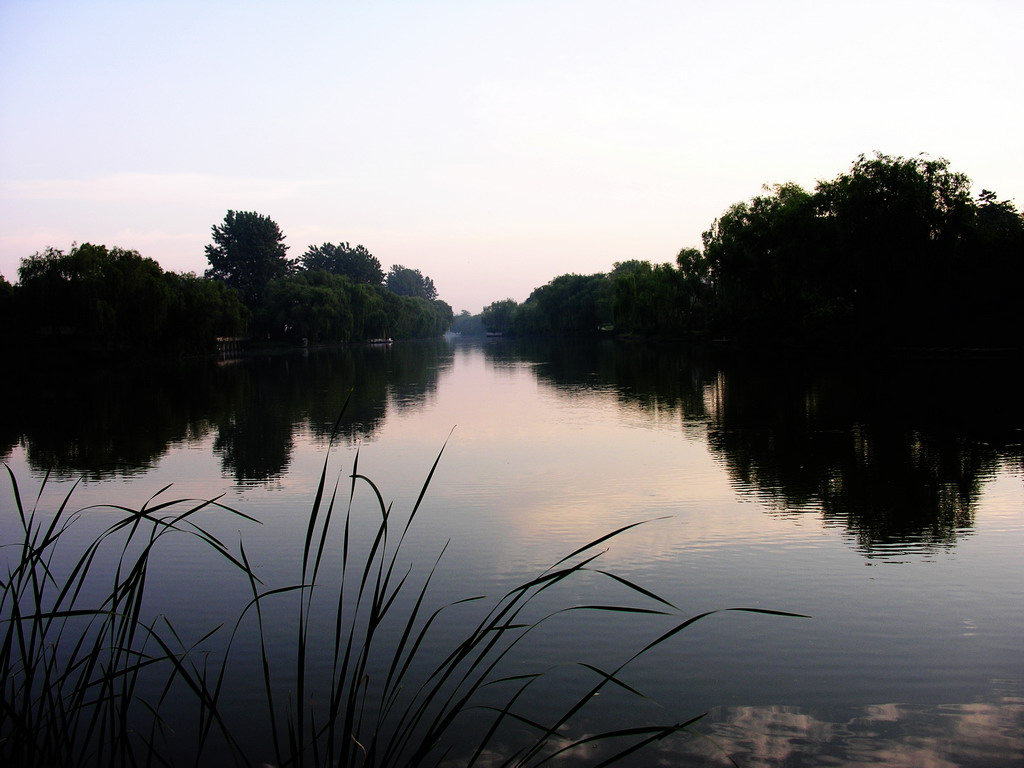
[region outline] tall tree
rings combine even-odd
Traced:
[[[336,244],[326,243],[319,246],[311,245],[299,260],[303,270],[323,270],[347,277],[356,283],[379,285],[383,283],[384,275],[380,262],[361,244],[351,247],[347,241]]]
[[[259,304],[269,281],[283,276],[292,271],[292,264],[287,257],[287,246],[283,244],[284,236],[277,224],[268,217],[252,212],[236,212],[229,209],[222,224],[212,226],[213,245],[206,245],[205,251],[211,266],[205,276],[221,280],[239,291],[245,303],[251,308]]]
[[[433,282],[430,278],[425,276],[417,269],[411,269],[397,264],[392,266],[387,275],[385,284],[388,289],[401,296],[409,296],[423,298],[431,301],[437,298],[437,292]]]

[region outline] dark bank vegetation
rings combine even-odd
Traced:
[[[755,342],[947,347],[1004,347],[1021,345],[1020,287],[1024,282],[1024,219],[1014,205],[985,189],[973,199],[969,179],[941,159],[877,156],[861,156],[847,172],[807,190],[793,183],[767,187],[761,195],[730,206],[703,235],[703,249],[683,248],[672,265],[635,260],[616,263],[610,272],[591,275],[562,275],[534,291],[525,302],[510,308],[507,301],[492,303],[482,315],[489,329],[519,335],[579,335],[613,331],[619,334],[684,338],[737,338]]]
[[[216,336],[236,336],[242,334],[249,313],[236,292],[222,282],[164,271],[156,262],[133,251],[85,243],[65,252],[51,248],[22,260],[19,283],[13,287],[8,298],[14,323],[9,326],[8,342],[48,348],[124,350],[185,352],[211,349]]]
[[[399,521],[373,481],[359,472],[357,453],[346,486],[330,478],[325,460],[299,550],[294,584],[264,584],[243,546],[228,547],[208,528],[209,514],[237,516],[242,524],[256,521],[213,500],[164,499],[165,487],[138,509],[112,505],[75,511],[70,490],[54,510],[44,504],[45,482],[35,499],[25,497],[8,467],[12,504],[4,506],[17,535],[4,543],[4,574],[0,584],[0,758],[5,766],[107,766],[143,764],[411,766],[449,764],[539,765],[585,747],[585,764],[609,764],[653,742],[682,733],[702,716],[655,724],[639,715],[644,697],[628,684],[628,666],[716,610],[683,619],[670,602],[599,567],[602,546],[641,523],[630,524],[589,542],[493,601],[474,595],[438,606],[430,584],[444,557],[431,564],[408,564],[402,549],[441,456],[436,458],[410,514]],[[145,591],[167,540],[183,538],[211,551],[225,572],[248,585],[249,599],[222,625],[196,638],[179,629],[173,616],[149,616]],[[531,668],[530,641],[540,626],[565,614],[599,614],[633,622],[650,634],[636,649],[622,649],[621,664],[604,669],[579,658],[570,689],[557,670]],[[629,600],[565,605],[559,587],[589,573]],[[586,727],[588,713],[607,700],[622,703],[612,693],[636,698],[637,706],[613,710],[614,729],[596,733]],[[466,634],[439,644],[434,635],[453,612],[466,605],[484,605],[470,617]],[[110,522],[76,551],[74,528],[98,519]],[[238,684],[261,693],[245,696],[242,708],[225,704]],[[765,609],[733,608],[758,614],[797,616]],[[369,497],[370,519],[357,514]]]
[[[363,246],[344,243],[310,246],[299,259],[289,260],[281,229],[269,218],[256,213],[229,211],[222,224],[213,226],[213,243],[205,248],[210,267],[204,276],[168,272],[135,251],[84,243],[63,251],[51,247],[22,260],[17,285],[0,282],[0,310],[12,349],[46,352],[191,354],[214,351],[218,339],[241,338],[294,343],[337,343],[385,338],[402,339],[442,336],[452,322],[452,309],[438,298],[433,282],[418,270],[396,265],[385,275],[378,260]]]
[[[67,253],[51,248],[23,260],[17,285],[0,281],[0,318],[6,318],[15,346],[93,351],[209,351],[218,337],[243,337],[299,343],[323,343],[439,336],[452,327],[464,335],[575,336],[605,333],[646,337],[742,339],[758,343],[847,344],[943,347],[1017,347],[1022,343],[1018,290],[1024,279],[1024,219],[1013,203],[987,190],[972,198],[970,180],[942,159],[876,156],[858,158],[849,171],[806,190],[792,182],[766,187],[762,194],[730,206],[703,234],[702,248],[683,248],[671,264],[634,259],[616,263],[608,273],[559,275],[520,303],[508,298],[491,303],[477,316],[464,313],[457,320],[427,275],[397,263],[386,273],[365,246],[346,243],[311,245],[299,259],[289,259],[282,231],[270,218],[253,212],[228,211],[222,224],[215,225],[206,253],[210,266],[204,277],[168,273],[133,251],[88,244],[72,247]]]
[[[454,317],[452,325],[450,329],[452,333],[458,334],[462,336],[482,336],[487,332],[480,314],[475,315],[466,310],[462,310],[459,314]]]

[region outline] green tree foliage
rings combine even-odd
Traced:
[[[677,257],[677,266],[666,264],[653,265],[648,262],[635,260],[615,264],[611,276],[614,293],[614,326],[617,332],[644,335],[672,336],[687,335],[702,327],[710,290],[707,265],[700,251],[691,248],[682,250]]]
[[[336,244],[326,243],[319,246],[310,246],[299,261],[301,268],[308,271],[322,270],[347,277],[355,283],[364,283],[372,285],[379,285],[383,284],[384,275],[380,262],[361,243],[353,248],[346,242]]]
[[[482,314],[473,315],[467,310],[462,310],[458,315],[454,317],[450,330],[463,336],[480,336],[484,335],[485,331],[482,318]]]
[[[599,273],[592,275],[567,274],[557,277],[546,285],[534,290],[513,316],[513,328],[518,335],[586,335],[595,334],[612,323],[613,288],[607,275]]]
[[[432,330],[438,331],[435,333],[429,335],[442,335],[450,329],[454,321],[454,309],[446,302],[439,299],[429,301],[434,310],[435,319]]]
[[[806,340],[855,340],[877,343],[928,345],[1021,344],[1019,314],[1005,309],[1017,302],[1024,246],[1020,213],[1009,202],[997,202],[993,193],[983,192],[977,203],[971,199],[968,177],[950,170],[948,161],[923,156],[909,159],[878,154],[871,158],[861,156],[847,173],[819,183],[811,194],[792,184],[771,187],[767,194],[730,207],[704,234],[704,248],[714,300],[715,321],[719,328],[743,335]]]
[[[708,265],[701,252],[695,249],[683,249],[677,258],[677,265],[666,264],[654,265],[646,261],[634,260],[616,263],[610,274],[579,275],[573,274],[562,275],[534,291],[524,303],[517,306],[512,299],[495,302],[484,309],[480,319],[489,331],[508,332],[523,336],[550,335],[593,335],[613,328],[620,333],[669,336],[688,335],[705,328],[709,314],[711,287]]]
[[[23,340],[34,345],[105,351],[141,350],[204,351],[212,348],[217,336],[238,335],[244,326],[244,309],[233,291],[194,276],[165,273],[156,262],[133,251],[85,243],[66,252],[51,248],[22,260],[13,302],[23,325]]]
[[[680,250],[676,258],[676,266],[683,291],[680,300],[682,304],[680,309],[685,327],[689,330],[699,329],[707,325],[712,301],[712,285],[710,273],[710,265],[704,253],[699,249],[687,247]]]
[[[30,312],[28,319],[46,335],[89,339],[102,343],[130,343],[147,348],[156,341],[166,318],[168,301],[160,267],[153,260],[143,259],[137,252],[86,243],[74,247],[67,253],[51,248],[22,260],[19,275],[24,308]]]
[[[360,285],[356,285],[351,297],[353,306],[354,322],[354,338],[362,340],[390,337],[392,333],[392,323],[389,317],[387,299],[394,297],[391,293],[379,286]]]
[[[824,243],[834,263],[823,281],[831,293],[852,309],[851,326],[858,337],[899,342],[940,343],[956,332],[950,312],[959,292],[957,274],[973,256],[965,249],[973,215],[969,178],[951,171],[947,160],[925,158],[893,158],[878,154],[874,158],[860,157],[849,172],[819,185],[814,202],[826,228]],[[819,249],[818,259],[826,257]]]
[[[355,285],[348,278],[322,270],[314,270],[287,276],[270,282],[267,287],[265,300],[261,310],[261,327],[272,329],[277,338],[306,339],[313,342],[343,342],[353,339],[353,318],[350,298]]]
[[[1024,219],[1014,205],[985,190],[973,201],[967,176],[951,171],[948,161],[924,156],[909,159],[879,155],[858,158],[849,171],[808,191],[793,183],[766,187],[762,194],[730,206],[703,235],[703,250],[683,248],[672,265],[633,260],[616,263],[610,275],[563,275],[537,290],[512,313],[513,330],[520,335],[586,335],[614,320],[615,332],[642,335],[687,336],[715,334],[767,341],[830,342],[941,346],[1019,346],[1023,337],[1018,293],[1024,280]],[[486,310],[484,320],[499,318],[497,303]]]
[[[487,332],[507,334],[512,330],[513,315],[518,305],[514,299],[509,298],[504,300],[494,302],[484,308],[481,314],[481,321]]]
[[[419,297],[407,297],[401,296],[399,310],[394,338],[427,338],[443,335],[450,327],[453,317],[452,309],[447,303],[437,300],[430,301]]]
[[[29,349],[93,352],[212,352],[218,337],[234,337],[249,332],[261,340],[331,343],[386,337],[397,339],[439,337],[453,324],[452,308],[437,298],[433,283],[417,270],[396,267],[396,284],[411,276],[418,287],[418,295],[400,295],[383,286],[379,263],[362,245],[352,248],[346,243],[311,247],[301,261],[304,270],[295,271],[284,257],[283,236],[274,221],[257,214],[228,212],[223,225],[213,227],[215,244],[206,249],[212,265],[207,277],[163,272],[157,263],[132,251],[88,244],[74,247],[67,253],[51,248],[22,260],[19,285],[12,286],[0,278],[0,318],[18,318],[18,329],[12,341]],[[241,301],[240,290],[247,290],[248,305]]]
[[[796,184],[782,184],[766,190],[770,193],[731,206],[704,234],[704,252],[709,276],[713,284],[720,320],[727,332],[754,333],[767,328],[776,334],[789,334],[797,331],[825,302],[817,297],[821,225],[812,196]]]
[[[385,281],[386,287],[394,293],[403,296],[417,297],[431,301],[437,299],[437,292],[433,282],[430,278],[425,276],[417,269],[412,269],[396,264],[388,272]]]
[[[170,287],[171,300],[167,316],[167,330],[164,336],[163,348],[168,351],[176,350],[202,352],[212,351],[217,337],[240,337],[248,326],[249,313],[236,292],[221,282],[197,276],[191,273],[182,274],[167,272],[164,277]]]
[[[380,286],[355,283],[347,277],[320,270],[312,270],[289,275],[270,282],[267,287],[266,298],[261,310],[260,324],[274,339],[296,341],[303,339],[315,343],[347,342],[389,337],[395,339],[429,338],[442,335],[452,324],[452,311],[449,305],[439,300],[429,301],[419,297],[400,296]]]
[[[206,246],[205,251],[211,266],[205,276],[223,281],[230,287],[238,290],[247,306],[255,309],[262,300],[265,288],[270,281],[282,277],[292,271],[293,266],[287,257],[287,246],[283,244],[284,236],[277,224],[268,217],[252,212],[236,212],[229,209],[223,223],[212,227],[213,244]]]

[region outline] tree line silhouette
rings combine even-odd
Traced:
[[[11,332],[7,338],[13,349],[93,353],[153,352],[190,353],[213,351],[218,339],[245,337],[276,341],[319,343],[359,341],[380,338],[421,338],[441,336],[452,323],[452,307],[438,299],[433,281],[418,270],[395,264],[385,275],[378,260],[362,245],[351,246],[346,242],[310,246],[298,260],[288,259],[283,233],[273,220],[257,213],[228,211],[222,224],[212,226],[212,244],[205,248],[210,267],[203,276],[165,272],[156,261],[141,256],[137,251],[84,243],[65,251],[50,247],[22,260],[15,286],[0,278],[0,318]]]
[[[402,407],[418,408],[435,393],[439,376],[451,365],[450,348],[441,338],[408,345],[339,345],[306,353],[252,355],[244,364],[222,364],[212,356],[183,359],[134,359],[99,365],[76,365],[73,386],[45,366],[25,366],[18,376],[0,378],[0,396],[19,407],[7,409],[0,421],[0,459],[6,460],[20,445],[30,468],[60,478],[100,479],[141,474],[160,462],[172,448],[209,440],[225,475],[239,482],[262,482],[281,477],[289,468],[300,431],[324,446],[332,436],[349,443],[372,439],[390,412]]]
[[[672,265],[635,260],[616,263],[610,273],[561,275],[536,290],[521,305],[510,299],[490,304],[480,318],[489,331],[521,336],[614,333],[666,337],[733,337],[762,342],[841,343],[958,347],[1019,346],[1021,337],[1019,292],[1024,276],[1024,219],[1014,205],[985,190],[972,199],[968,177],[952,171],[947,160],[921,156],[909,159],[878,154],[858,157],[849,171],[808,191],[792,182],[765,188],[764,193],[729,207],[703,234],[703,249],[683,248]]]
[[[730,206],[703,234],[703,248],[682,248],[673,264],[634,260],[616,263],[608,273],[559,275],[520,303],[510,299],[493,302],[477,317],[464,312],[456,319],[428,276],[396,263],[385,275],[378,260],[363,246],[343,242],[310,246],[299,259],[289,259],[281,230],[272,219],[254,212],[229,211],[205,248],[210,267],[204,276],[167,272],[135,251],[90,244],[74,245],[67,253],[50,247],[23,260],[15,286],[0,278],[0,313],[15,348],[187,352],[211,350],[220,336],[318,343],[439,336],[451,327],[468,334],[486,331],[521,336],[615,334],[675,338],[740,338],[758,342],[963,347],[1019,347],[1021,326],[1018,291],[1024,277],[1024,219],[1013,203],[986,189],[972,198],[969,179],[943,159],[876,156],[859,156],[849,171],[807,190],[790,182],[765,188],[763,194]]]

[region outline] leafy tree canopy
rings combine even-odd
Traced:
[[[322,270],[347,277],[356,283],[379,285],[383,283],[384,275],[380,262],[362,244],[351,247],[346,241],[337,244],[325,243],[319,246],[311,245],[298,261],[303,270]]]
[[[27,338],[45,344],[57,344],[82,350],[133,350],[208,351],[218,336],[240,334],[246,318],[236,292],[216,281],[164,272],[154,260],[145,258],[135,251],[83,243],[66,252],[52,248],[23,259],[19,270],[20,282],[13,297]]]
[[[262,326],[285,338],[304,338],[316,342],[331,342],[350,341],[353,336],[353,315],[351,307],[352,282],[343,276],[318,269],[302,272],[271,281],[268,285],[260,319]]]
[[[431,301],[437,298],[437,292],[432,280],[424,275],[417,269],[412,269],[396,264],[387,273],[385,284],[388,289],[401,296],[408,296],[426,299]]]
[[[452,323],[452,310],[445,302],[398,295],[382,286],[354,282],[345,276],[315,269],[289,275],[269,282],[258,322],[271,338],[297,340],[302,339],[315,343],[343,342],[383,337],[398,339],[427,338],[442,335]]]
[[[253,307],[259,304],[269,281],[283,276],[292,271],[293,266],[287,257],[287,246],[283,244],[284,236],[277,224],[268,217],[252,212],[236,212],[229,209],[223,223],[212,227],[213,244],[206,246],[205,251],[211,266],[205,276],[224,281],[229,286],[238,290],[247,305]]]
[[[508,333],[512,328],[513,314],[519,304],[513,299],[509,298],[504,300],[493,302],[482,310],[482,322],[487,331],[494,333]]]
[[[613,285],[606,274],[599,273],[591,275],[566,274],[556,277],[546,285],[535,289],[514,315],[513,324],[516,332],[523,335],[584,335],[597,333],[612,322]]]
[[[714,291],[715,314],[725,331],[746,335],[820,340],[853,339],[875,343],[930,345],[1019,344],[1020,324],[1011,311],[1024,263],[1024,223],[1013,205],[984,190],[976,203],[970,196],[970,179],[949,169],[949,161],[924,156],[910,158],[860,155],[848,172],[818,184],[812,193],[790,183],[769,188],[767,194],[731,206],[704,234],[704,253]]]
[[[650,270],[651,266],[650,262],[643,260],[633,259],[621,262],[615,262],[610,276],[616,278],[630,275],[636,272],[641,271]]]
[[[458,333],[464,336],[479,336],[484,334],[485,330],[482,320],[482,314],[473,315],[467,310],[462,310],[458,315],[454,317],[451,326],[451,331]]]

